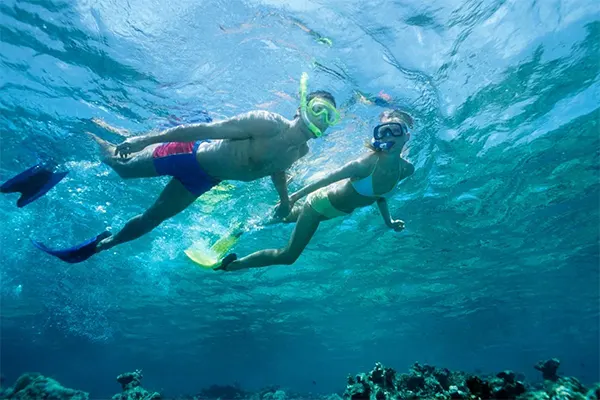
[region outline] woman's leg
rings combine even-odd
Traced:
[[[290,265],[295,262],[310,241],[324,217],[318,213],[306,202],[299,216],[296,226],[286,247],[279,249],[269,249],[256,252],[238,260],[234,261],[227,265],[223,265],[221,269],[225,269],[229,271],[251,268],[265,267],[271,265]]]

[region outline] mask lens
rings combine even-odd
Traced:
[[[339,122],[339,114],[334,106],[328,102],[322,100],[317,98],[315,98],[310,101],[309,107],[308,107],[312,115],[316,117],[324,117],[325,121],[328,125],[333,125]]]
[[[376,126],[374,130],[374,137],[379,140],[387,136],[401,137],[406,134],[408,130],[407,126],[403,123],[389,123]]]

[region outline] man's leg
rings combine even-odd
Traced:
[[[88,133],[98,144],[101,152],[102,162],[112,168],[120,177],[125,179],[154,177],[158,176],[154,166],[153,156],[153,152],[156,145],[150,146],[140,152],[132,154],[125,158],[115,155],[115,145],[102,139],[96,135]]]
[[[131,219],[127,223],[117,234],[101,241],[96,248],[96,252],[106,250],[115,246],[138,238],[151,231],[164,221],[174,216],[184,210],[199,197],[191,193],[185,188],[181,182],[174,178],[172,178],[160,195],[157,201],[146,212]]]
[[[232,262],[224,268],[229,271],[250,268],[263,267],[271,265],[290,265],[294,263],[308,244],[316,231],[320,223],[324,218],[312,208],[309,204],[305,203],[303,207],[289,242],[286,247],[279,249],[269,249],[256,252],[238,260]]]

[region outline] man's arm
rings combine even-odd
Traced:
[[[190,142],[198,140],[213,139],[227,139],[234,140],[247,139],[252,137],[263,136],[267,137],[279,132],[278,123],[270,114],[262,113],[252,113],[235,117],[222,121],[206,123],[198,123],[178,126],[156,133],[130,138],[116,147],[115,154],[127,155],[131,153],[140,151],[146,147],[153,144],[167,142]]]
[[[281,216],[286,216],[290,211],[290,200],[288,195],[287,182],[287,177],[285,171],[280,171],[270,176],[280,198],[280,206],[278,207],[277,214]]]
[[[166,142],[188,142],[206,139],[246,139],[250,137],[250,133],[248,129],[249,125],[246,121],[233,118],[226,120],[216,122],[204,123],[197,123],[193,124],[176,126],[158,133],[141,136],[147,145]]]
[[[390,215],[388,206],[386,198],[379,198],[377,201],[377,205],[385,223],[388,227],[397,231],[401,231],[404,227],[404,221],[398,220],[392,220]]]

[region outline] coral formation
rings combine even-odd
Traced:
[[[13,387],[0,391],[0,398],[13,400],[37,400],[41,399],[48,400],[89,400],[89,394],[83,391],[66,388],[53,379],[49,378],[37,373],[25,373],[17,379]]]
[[[555,381],[559,380],[558,379],[557,371],[560,365],[560,361],[555,358],[547,360],[538,362],[534,368],[542,372],[543,378],[544,380]]]
[[[123,392],[113,396],[111,400],[159,400],[162,398],[160,394],[156,392],[149,392],[141,386],[141,381],[143,377],[141,370],[137,370],[135,371],[122,374],[117,377],[117,382],[121,384]]]
[[[527,400],[600,400],[600,383],[589,389],[575,378],[559,376],[557,372],[561,362],[555,358],[538,362],[534,367],[542,373],[543,383],[532,386],[524,382],[524,376],[509,370],[501,371],[494,375],[484,377],[458,371],[415,363],[406,374],[400,374],[378,362],[370,372],[348,376],[345,390],[342,395],[302,395],[285,391],[275,385],[255,392],[244,391],[239,385],[213,385],[204,389],[196,395],[177,398],[181,400],[334,400],[414,400],[421,399],[444,400],[499,400],[504,399]],[[0,399],[15,400],[89,400],[88,393],[63,387],[56,381],[38,374],[28,373],[19,377],[12,388],[0,389]],[[111,400],[159,400],[163,397],[158,393],[148,391],[141,386],[143,376],[140,370],[118,375],[117,382],[121,385],[123,392],[113,396]]]
[[[347,386],[343,396],[345,400],[401,400],[434,399],[444,400],[455,399],[486,400],[506,399],[533,400],[600,400],[600,385],[588,390],[575,378],[558,377],[557,372],[560,362],[556,358],[540,362],[533,367],[541,371],[545,384],[538,390],[524,383],[522,375],[518,375],[512,371],[501,371],[493,377],[487,379],[477,376],[415,363],[408,374],[397,374],[393,369],[384,367],[379,362],[371,372],[349,377]]]

